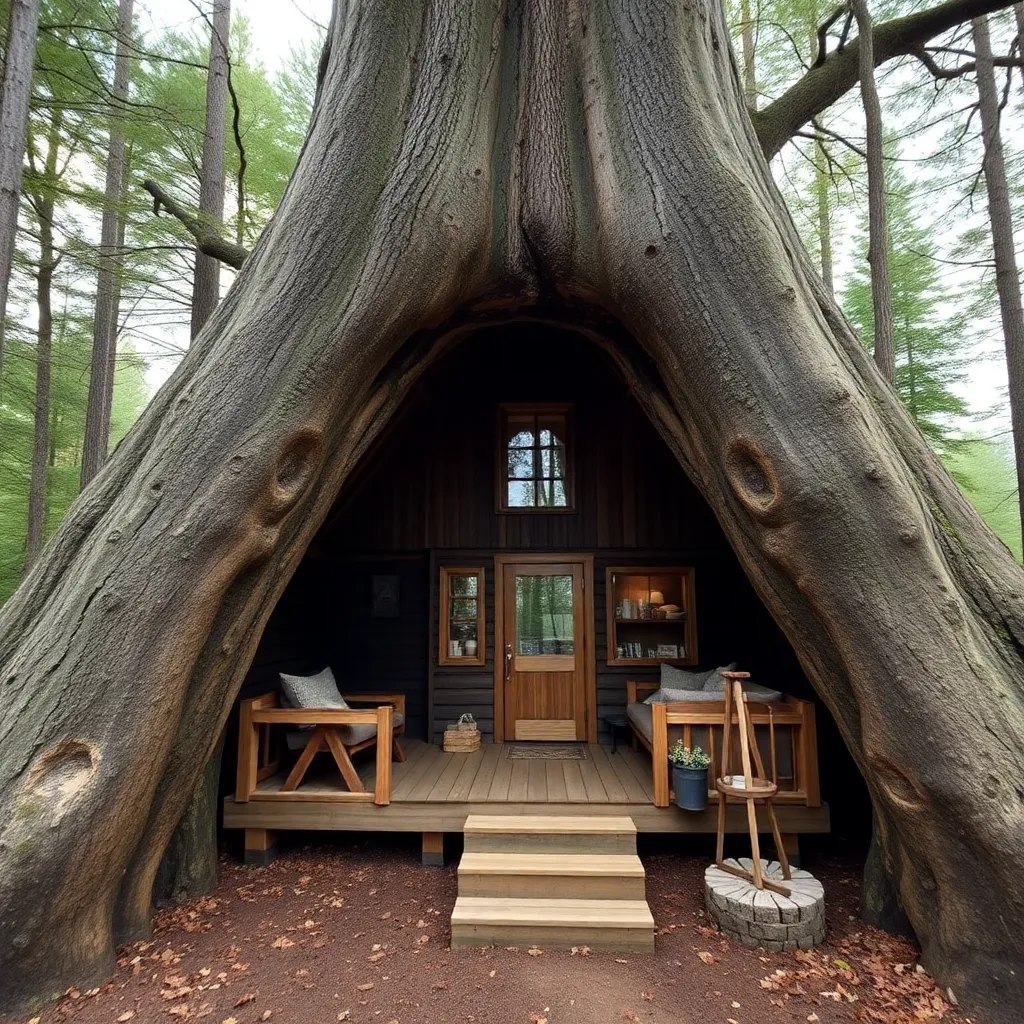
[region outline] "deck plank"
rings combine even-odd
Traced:
[[[393,765],[392,801],[409,799],[409,794],[416,785],[425,775],[430,773],[431,767],[441,754],[440,748],[423,742],[419,747],[409,752],[407,761],[399,765]]]
[[[547,784],[546,761],[538,759],[527,762],[529,766],[528,779],[528,801],[533,802],[547,802]]]
[[[487,801],[491,785],[495,775],[503,749],[503,745],[492,743],[483,746],[483,756],[479,770],[476,775],[468,796],[469,801]]]
[[[650,798],[642,785],[637,779],[622,756],[621,748],[614,754],[606,751],[608,761],[625,791],[628,802],[644,803],[649,802]]]
[[[475,779],[482,765],[484,754],[481,749],[467,754],[458,754],[455,758],[462,758],[465,762],[460,770],[446,799],[455,802],[467,802]]]
[[[446,761],[434,785],[424,799],[428,801],[437,802],[447,801],[456,780],[464,765],[462,759],[463,755],[451,753],[444,753],[443,757]]]
[[[592,759],[588,755],[586,759],[579,761],[580,771],[586,791],[588,801],[595,803],[605,803],[610,802],[606,791],[597,768]]]
[[[624,762],[644,791],[648,801],[653,802],[653,781],[650,761],[646,754],[642,755],[628,748],[620,748],[619,752]]]
[[[529,762],[525,759],[510,759],[512,769],[507,800],[517,802],[528,802]]]
[[[587,748],[601,779],[608,797],[609,802],[618,803],[627,802],[628,798],[626,791],[609,762],[606,752],[599,744],[589,744]]]
[[[562,761],[563,772],[566,788],[568,802],[586,802],[588,798],[580,769],[581,762],[573,760]]]
[[[513,761],[506,756],[506,744],[500,746],[499,758],[491,785],[486,799],[490,802],[506,802],[508,797]]]
[[[412,785],[403,797],[404,801],[426,800],[428,795],[435,785],[444,769],[450,762],[454,755],[438,750],[437,755],[421,767],[418,778],[414,780]]]
[[[565,761],[555,760],[545,761],[548,802],[555,803],[566,802],[568,798],[564,772]]]

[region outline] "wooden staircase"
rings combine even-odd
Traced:
[[[533,945],[551,948],[581,946],[623,952],[654,952],[654,922],[644,894],[644,869],[636,853],[636,828],[629,817],[577,817],[546,815],[469,815],[464,826],[465,847],[458,871],[459,893],[452,916],[452,947],[495,945]]]

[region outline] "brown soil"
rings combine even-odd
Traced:
[[[175,1024],[180,1021],[294,1024],[472,1022],[575,1024],[634,1021],[662,1024],[746,1024],[864,1022],[962,1024],[967,1020],[941,998],[927,975],[915,969],[916,951],[909,943],[863,927],[856,919],[858,860],[821,853],[804,861],[825,885],[829,930],[828,945],[804,954],[765,953],[721,940],[706,924],[702,907],[705,846],[678,848],[678,841],[655,844],[645,854],[648,898],[659,930],[654,956],[505,948],[451,951],[448,947],[448,918],[456,896],[455,868],[421,868],[416,836],[363,836],[332,836],[315,845],[294,846],[269,868],[247,868],[225,856],[218,890],[208,898],[158,913],[153,940],[122,950],[116,975],[98,991],[74,992],[41,1014],[41,1024],[73,1020],[78,1024]],[[0,1018],[0,1024],[24,1023],[23,1018]]]

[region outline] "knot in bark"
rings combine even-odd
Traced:
[[[724,460],[728,479],[736,495],[746,508],[760,521],[777,520],[783,504],[779,480],[769,457],[756,443],[746,437],[739,437],[729,443]]]

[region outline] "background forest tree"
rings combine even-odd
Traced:
[[[108,447],[116,446],[187,347],[194,255],[192,236],[172,217],[156,217],[142,181],[152,178],[189,209],[198,209],[210,32],[202,8],[183,2],[177,8],[137,2],[126,46],[128,87],[123,100],[114,93],[114,70],[119,5],[113,0],[46,0],[41,5],[20,216],[0,388],[0,602],[15,589],[25,569],[30,532],[41,542],[52,532],[78,493],[85,441],[99,271],[105,259],[116,266],[116,346]],[[306,21],[293,49],[270,70],[258,57],[243,4],[232,17],[228,45],[232,93],[224,117],[224,175],[228,209],[217,229],[242,246],[252,245],[279,201],[304,138],[313,94],[320,28]],[[100,241],[111,130],[124,139],[124,175],[115,208],[118,224],[116,249],[106,253]],[[40,344],[40,270],[51,264],[45,290],[50,311],[49,346]],[[50,234],[52,252],[43,254],[40,243]],[[230,284],[231,270],[223,275],[222,288]],[[30,497],[36,482],[30,531]]]

